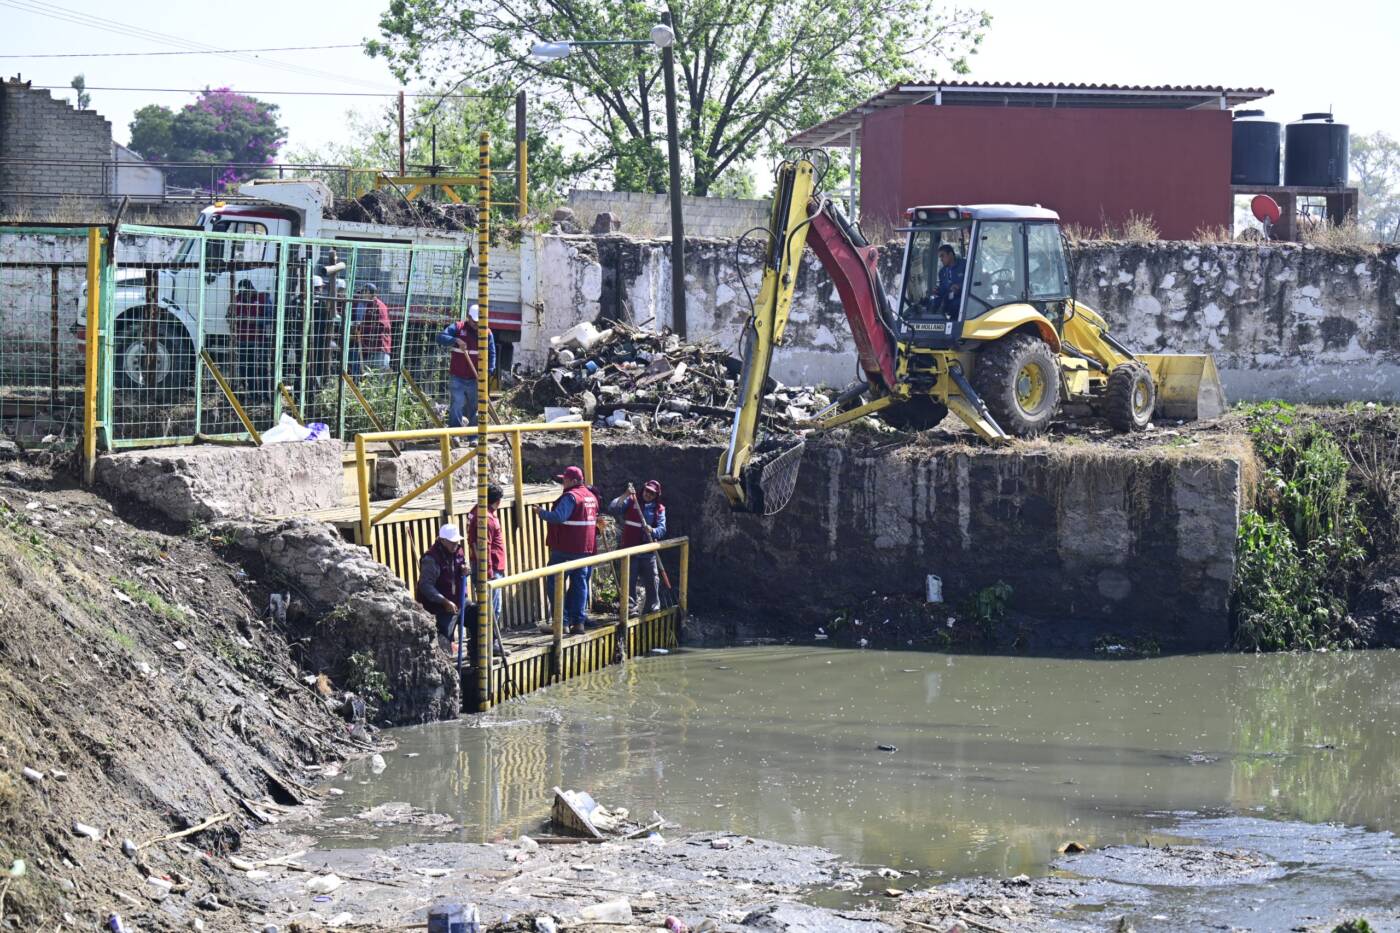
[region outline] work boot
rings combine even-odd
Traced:
[[[586,634],[586,628],[581,624],[577,624],[571,627],[570,632],[571,634],[580,635]]]

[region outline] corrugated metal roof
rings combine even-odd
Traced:
[[[862,118],[873,111],[914,104],[957,106],[1015,106],[1093,108],[1229,109],[1273,94],[1272,89],[1193,85],[1130,85],[1012,82],[930,81],[895,85],[847,111],[793,135],[785,143],[790,146],[810,147],[847,144],[853,132],[858,145]]]

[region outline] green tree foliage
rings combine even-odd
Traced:
[[[1236,642],[1243,648],[1258,650],[1306,649],[1349,644],[1348,599],[1365,556],[1366,530],[1358,514],[1356,494],[1348,487],[1349,459],[1334,437],[1322,425],[1301,421],[1294,407],[1273,401],[1247,410],[1248,429],[1263,469],[1256,507],[1241,516],[1233,604]]]
[[[708,196],[719,182],[754,158],[773,151],[788,134],[852,105],[903,77],[929,78],[939,64],[962,74],[991,20],[986,14],[931,0],[761,0],[747,5],[718,0],[680,0],[667,5],[673,17],[682,155],[690,193]],[[666,186],[664,102],[660,55],[654,47],[579,47],[563,61],[537,61],[528,52],[536,41],[644,39],[658,19],[656,10],[636,0],[392,0],[380,21],[381,38],[367,43],[370,54],[384,58],[398,76],[490,88],[527,87],[560,111],[579,138],[584,156],[567,167],[578,173],[601,169],[620,190],[661,190]]]
[[[222,189],[262,174],[255,166],[271,163],[285,140],[287,131],[278,123],[278,107],[225,88],[205,89],[196,101],[175,112],[164,106],[150,105],[137,110],[130,125],[131,147],[148,160],[156,162],[201,162],[213,167],[177,168],[166,170],[169,184],[205,189]]]
[[[1400,142],[1383,132],[1370,133],[1351,137],[1350,164],[1353,180],[1359,190],[1360,204],[1358,223],[1369,231],[1377,240],[1388,242],[1400,239]]]
[[[85,74],[78,74],[71,79],[70,86],[76,91],[76,106],[78,110],[88,110],[92,99],[86,90],[85,78]]]

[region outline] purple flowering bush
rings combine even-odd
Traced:
[[[199,167],[178,167],[167,169],[167,184],[219,192],[263,173],[257,166],[271,164],[285,141],[287,132],[278,122],[278,107],[226,88],[205,89],[195,101],[176,112],[164,106],[149,105],[138,110],[130,126],[132,148],[149,161],[158,163],[187,162],[207,163]]]

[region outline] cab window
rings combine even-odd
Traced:
[[[1029,301],[1047,301],[1065,299],[1069,294],[1069,282],[1063,247],[1058,226],[1052,223],[1032,223],[1026,225]]]
[[[257,241],[228,241],[209,239],[206,246],[206,258],[221,260],[226,258],[239,262],[269,262],[275,260],[275,247],[272,243]],[[212,232],[223,233],[267,235],[267,229],[265,224],[257,222],[217,219],[212,227]]]
[[[973,272],[969,295],[983,306],[978,310],[983,311],[1023,299],[1026,291],[1024,277],[1025,261],[1023,223],[1011,221],[985,221],[979,224]]]
[[[965,255],[971,223],[963,222],[936,227],[920,228],[913,231],[910,239],[902,291],[901,316],[906,317],[932,311],[939,296],[940,273],[943,267],[938,254],[944,245],[952,247],[955,262]],[[953,292],[954,296],[960,294],[961,281]]]

